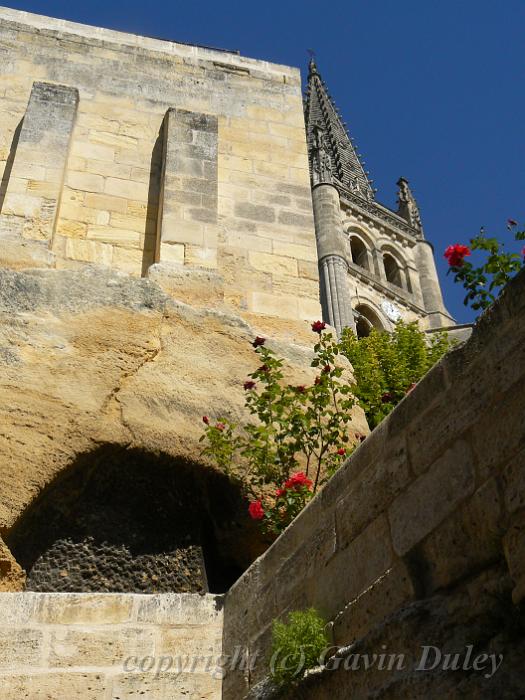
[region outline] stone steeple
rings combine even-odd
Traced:
[[[305,120],[309,152],[312,181],[314,185],[320,182],[333,182],[368,200],[373,200],[374,193],[371,183],[334,102],[330,96],[312,57],[309,64],[308,82],[305,99]]]
[[[433,329],[455,324],[444,305],[431,244],[425,239],[418,205],[406,179],[401,177],[398,182],[398,210],[390,209],[376,200],[371,182],[340,115],[312,58],[309,65],[308,81],[304,104],[320,282],[320,297],[324,320],[334,326],[339,335],[345,327],[353,329],[358,335],[366,335],[371,329],[392,330],[397,320],[417,321],[422,329]]]

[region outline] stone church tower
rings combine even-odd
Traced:
[[[398,319],[417,321],[423,330],[454,326],[455,322],[444,305],[431,244],[425,239],[418,206],[405,177],[398,180],[398,210],[394,212],[375,200],[375,192],[358,153],[312,59],[310,63],[305,104],[305,113],[320,279],[321,300],[324,319],[339,331],[350,326],[360,336],[367,335],[372,327],[389,330]]]

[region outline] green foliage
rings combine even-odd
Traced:
[[[244,384],[246,395],[245,404],[252,419],[243,425],[236,425],[222,418],[213,424],[205,417],[205,433],[200,440],[204,442],[203,453],[213,459],[222,470],[238,481],[245,494],[253,499],[249,513],[269,531],[278,533],[286,527],[326,479],[332,475],[352,450],[349,444],[348,425],[351,419],[351,409],[355,402],[348,379],[343,376],[343,370],[337,363],[339,345],[330,332],[322,333],[325,325],[318,322],[319,328],[312,366],[320,369],[318,375],[311,386],[296,386],[285,384],[282,369],[283,363],[265,343],[265,339],[257,338],[253,345],[261,363]],[[305,478],[287,485],[294,473]]]
[[[289,614],[287,623],[275,620],[272,627],[272,643],[270,665],[271,677],[278,686],[289,686],[298,681],[304,675],[305,671],[319,665],[321,656],[329,644],[326,628],[326,623],[314,608],[303,611],[296,611]]]
[[[264,338],[257,338],[253,344],[261,364],[244,383],[245,401],[251,420],[240,426],[223,418],[213,422],[205,416],[205,432],[201,439],[204,454],[214,460],[221,470],[238,483],[242,491],[250,500],[249,513],[269,533],[278,534],[284,530],[314,495],[319,487],[331,477],[363,436],[355,436],[355,442],[351,442],[348,428],[356,398],[365,411],[371,429],[380,422],[428,370],[451,346],[445,333],[434,333],[429,338],[414,324],[398,323],[393,333],[380,333],[375,330],[366,338],[358,339],[347,328],[339,344],[330,332],[323,332],[325,323],[317,322],[311,326],[319,338],[314,346],[314,358],[311,365],[318,370],[316,380],[310,386],[295,386],[284,383],[283,363],[265,343]],[[356,384],[346,375],[338,355],[346,356],[353,365]]]
[[[381,421],[448,349],[452,346],[445,332],[432,333],[429,337],[423,332],[419,330],[416,323],[398,322],[392,333],[380,332],[373,328],[369,336],[358,339],[350,329],[345,329],[340,344],[340,350],[349,360],[353,366],[356,383],[352,390],[366,414],[371,429],[376,427]]]
[[[464,259],[465,255],[470,256],[470,251],[467,246],[450,246],[445,253],[445,257],[449,258],[450,267],[448,272],[454,273],[454,281],[462,283],[467,293],[464,299],[464,304],[469,305],[475,310],[483,310],[492,304],[499,295],[504,287],[521,268],[525,261],[525,246],[520,254],[504,251],[504,243],[493,237],[487,238],[482,227],[479,234],[470,240],[470,249],[477,251],[482,251],[485,255],[485,262],[478,266]],[[515,228],[514,241],[525,241],[525,230],[517,230],[517,222],[509,220],[507,226],[509,231]],[[462,255],[450,258],[448,253],[449,249],[463,247],[467,252]]]

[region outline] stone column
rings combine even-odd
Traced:
[[[324,320],[336,328],[339,337],[343,328],[350,327],[355,331],[355,324],[352,310],[347,278],[348,270],[346,262],[340,256],[330,255],[322,259],[319,264],[320,272],[320,282],[321,302]]]
[[[419,275],[420,284],[423,300],[425,310],[428,316],[428,320],[429,328],[437,328],[449,325],[453,325],[455,322],[445,307],[435,264],[432,245],[424,239],[420,239],[415,247],[415,257]]]
[[[351,304],[351,298],[348,285],[347,272],[346,249],[341,220],[339,197],[338,191],[332,184],[320,183],[314,187],[312,194],[320,276],[320,294],[324,320],[335,327],[339,336],[344,327],[350,327],[355,331],[355,324]]]
[[[175,109],[169,109],[166,115],[163,130],[163,162],[159,203],[156,261],[176,262],[207,268],[217,268],[217,165],[218,121],[216,116]]]
[[[31,239],[51,241],[55,226],[60,199],[63,186],[70,142],[76,118],[79,96],[76,88],[42,82],[34,82],[24,118],[20,130],[0,218],[0,233],[17,233]]]

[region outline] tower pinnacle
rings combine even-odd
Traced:
[[[424,237],[422,224],[418,204],[411,190],[408,182],[404,177],[400,177],[397,182],[398,190],[398,196],[397,201],[398,205],[398,209],[397,213],[402,217],[415,229],[419,232],[420,237]]]

